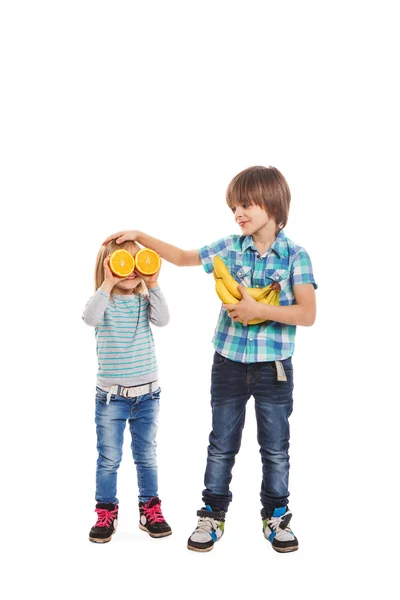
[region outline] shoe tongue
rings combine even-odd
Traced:
[[[147,507],[150,508],[158,504],[160,504],[160,499],[158,497],[154,497],[147,503]]]
[[[111,511],[115,509],[117,505],[115,505],[111,503],[97,503],[96,506],[96,508],[101,509],[105,509],[109,511]]]
[[[286,512],[287,508],[286,506],[284,507],[280,507],[275,509],[272,516],[275,517],[282,517]]]

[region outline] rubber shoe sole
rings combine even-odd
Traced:
[[[272,547],[276,552],[281,553],[287,553],[292,552],[298,550],[299,546],[298,544],[295,546],[282,547],[278,547],[272,543],[271,544]],[[269,540],[268,536],[264,534],[265,539]]]
[[[89,536],[88,540],[94,543],[106,543],[110,542],[113,534],[112,534],[107,538],[94,538]]]
[[[158,534],[149,532],[147,528],[145,527],[140,523],[139,524],[139,529],[146,532],[153,538],[159,538],[168,536],[172,534],[172,530],[166,531],[167,532],[156,533]]]
[[[208,552],[212,550],[214,546],[214,544],[213,543],[210,547],[204,548],[200,548],[189,545],[189,543],[188,542],[187,547],[188,549],[192,551],[199,552]]]
[[[212,540],[212,542],[210,546],[204,547],[199,547],[192,545],[191,544],[190,537],[187,544],[187,548],[190,550],[198,552],[208,552],[212,550],[217,542],[223,537],[223,533],[216,541]]]

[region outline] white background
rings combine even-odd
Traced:
[[[394,14],[395,2],[181,1],[158,2],[26,1],[3,1],[0,11],[3,286],[2,301],[3,378],[2,401],[2,533],[8,598],[133,597],[204,598],[208,597],[353,598],[397,597],[398,537],[396,522],[398,511],[398,299],[395,208],[398,203],[398,28]],[[82,309],[93,290],[94,260],[101,242],[109,233],[127,228],[140,229],[186,249],[197,248],[238,230],[225,203],[225,189],[234,174],[253,164],[275,165],[284,173],[292,190],[292,205],[286,234],[310,252],[318,285],[318,317],[314,327],[298,329],[295,357],[295,408],[292,416],[290,502],[299,552],[278,556],[262,536],[259,497],[261,466],[256,439],[253,400],[249,401],[242,446],[234,469],[232,502],[223,539],[209,554],[190,553],[185,546],[200,507],[210,420],[209,393],[213,333],[220,305],[212,281],[201,268],[180,268],[164,263],[160,280],[172,314],[170,326],[155,332],[163,392],[158,441],[160,488],[164,512],[175,532],[168,538],[154,541],[138,529],[137,490],[128,437],[119,476],[120,524],[112,543],[102,546],[86,541],[93,522],[96,445],[93,417],[96,364],[94,334],[81,320]]]

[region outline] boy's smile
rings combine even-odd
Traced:
[[[232,208],[236,221],[241,228],[244,235],[253,235],[261,232],[261,230],[269,224],[271,220],[266,211],[266,210],[255,204],[243,204],[237,205]]]

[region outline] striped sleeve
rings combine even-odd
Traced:
[[[149,301],[148,312],[149,321],[156,326],[162,327],[168,324],[170,319],[169,311],[168,306],[160,288],[160,287],[149,289],[148,303]]]
[[[87,325],[96,327],[100,324],[103,318],[104,314],[109,302],[110,295],[99,288],[96,292],[94,296],[90,298],[86,305],[82,317],[83,320]]]

